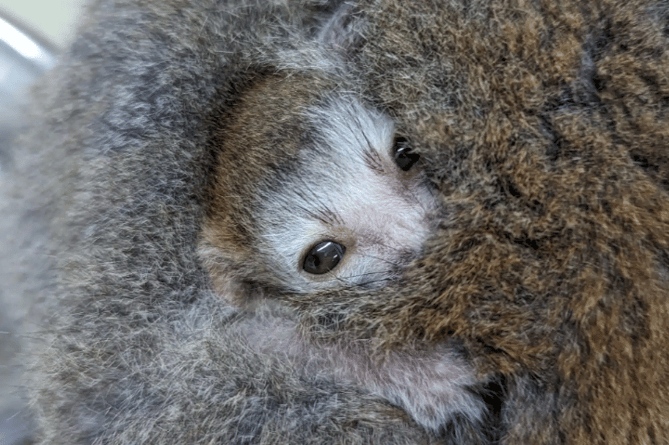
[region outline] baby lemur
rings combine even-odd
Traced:
[[[272,77],[258,81],[242,98],[230,123],[221,131],[214,175],[209,194],[211,202],[199,249],[219,293],[235,303],[247,302],[264,291],[305,293],[337,286],[372,286],[381,284],[396,274],[401,266],[417,254],[429,233],[428,214],[434,210],[435,203],[418,168],[419,155],[412,152],[404,138],[396,135],[393,122],[381,113],[366,108],[350,94],[327,93],[319,96],[304,90],[318,81],[299,76],[290,78]]]
[[[283,293],[304,293],[344,287],[377,287],[400,277],[401,267],[417,256],[430,232],[430,216],[437,208],[420,167],[420,156],[412,151],[406,139],[398,135],[393,121],[382,113],[364,106],[356,96],[327,80],[301,75],[286,76],[270,75],[256,81],[240,98],[225,126],[214,125],[214,170],[209,187],[209,206],[198,250],[218,294],[233,304],[249,308]],[[455,412],[479,421],[483,405],[467,387],[475,383],[471,368],[447,346],[388,355],[381,363],[365,343],[314,346],[300,337],[292,323],[270,317],[263,322],[262,334],[248,332],[247,339],[261,352],[282,351],[305,372],[321,372],[362,387],[403,407],[421,425],[439,430]]]

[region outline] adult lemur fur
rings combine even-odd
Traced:
[[[90,36],[76,43],[64,63],[85,76],[88,68],[115,79],[87,84],[64,69],[60,89],[47,85],[44,95],[109,96],[110,107],[98,96],[80,116],[63,116],[54,126],[67,125],[63,148],[48,147],[36,163],[52,171],[40,171],[33,205],[55,212],[47,217],[49,239],[34,247],[55,260],[46,273],[55,273],[58,287],[43,312],[58,314],[46,324],[56,335],[30,350],[38,359],[32,380],[40,440],[45,443],[79,443],[91,437],[123,443],[152,441],[255,443],[269,441],[300,443],[322,436],[334,442],[410,443],[440,439],[439,427],[457,420],[448,435],[479,434],[469,424],[481,422],[485,414],[471,367],[451,342],[389,354],[381,364],[366,341],[315,346],[298,333],[288,308],[259,307],[256,314],[237,312],[225,299],[242,306],[266,296],[270,304],[279,293],[308,292],[336,287],[372,288],[397,278],[402,265],[417,255],[429,232],[427,217],[436,207],[419,170],[412,168],[419,156],[407,150],[389,117],[364,105],[341,67],[350,38],[345,29],[352,7],[324,4],[269,5],[265,3],[211,4],[177,13],[211,24],[209,31],[221,41],[205,49],[212,61],[187,46],[184,60],[169,66],[152,65],[143,59],[126,71],[105,66],[104,57]],[[76,398],[49,383],[59,367],[49,353],[74,339],[83,319],[101,321],[99,309],[116,326],[143,313],[150,326],[128,330],[133,339],[147,334],[139,355],[120,366],[150,386],[163,401],[134,399],[132,408],[121,386],[94,403],[124,406],[110,425],[103,412],[80,405],[64,407]],[[112,36],[154,48],[150,51],[178,50],[165,60],[183,59],[180,31],[171,36],[161,29],[142,38],[127,34],[147,32],[158,20],[176,20],[167,7],[138,18],[137,28],[129,27],[124,17],[116,30],[109,7],[115,6],[123,18],[129,10],[102,2],[91,9],[90,20],[101,19]],[[118,372],[113,364],[95,359],[90,364],[68,368],[82,378],[111,390]],[[342,250],[335,270],[319,270],[320,250],[336,241]],[[108,347],[124,355],[130,351],[120,328],[117,347],[109,343],[113,336],[94,340],[82,357]],[[194,391],[200,393],[210,426],[191,421]],[[94,284],[89,274],[119,278],[122,289]],[[147,414],[157,425],[140,431],[128,427],[127,422],[145,423]],[[15,170],[17,178],[32,170],[32,158]],[[55,415],[70,426],[65,431],[47,419]],[[142,159],[159,167],[153,174],[139,166]],[[181,396],[174,393],[174,380],[187,383]],[[199,245],[199,255],[189,248],[187,231]],[[170,102],[188,104],[194,110],[171,109]],[[108,61],[112,67],[125,56],[119,51]],[[117,209],[89,205],[103,202],[119,204]],[[187,316],[172,326],[175,311]],[[149,274],[136,282],[127,273]],[[81,302],[97,314],[83,315]],[[207,264],[208,277],[199,269],[202,260]],[[418,428],[411,416],[432,430]],[[165,366],[146,365],[158,358]],[[80,132],[86,140],[73,144]],[[237,406],[229,404],[244,394]],[[42,345],[44,356],[34,353]]]
[[[40,278],[57,303],[46,346],[37,356],[32,389],[42,443],[411,443],[451,441],[462,443],[665,443],[669,437],[667,293],[669,232],[667,202],[668,4],[656,1],[471,2],[389,1],[364,2],[340,17],[341,5],[190,2],[96,2],[68,57],[41,91],[41,110],[23,150],[52,153],[27,192],[24,221],[45,215],[51,231],[46,247],[56,253]],[[256,79],[271,75],[333,75],[328,61],[303,48],[333,21],[361,37],[351,40],[335,33],[333,46],[344,46],[348,86],[372,109],[382,110],[420,157],[436,190],[438,223],[424,249],[400,275],[379,288],[339,287],[312,292],[285,291],[261,295],[281,307],[252,314],[238,312],[212,291],[197,253],[211,169],[212,116],[217,123]],[[455,416],[439,430],[422,427],[399,403],[391,404],[371,388],[324,374],[299,373],[299,364],[244,340],[245,333],[263,329],[265,320],[284,320],[292,333],[297,318],[297,335],[325,348],[359,343],[382,358],[445,347],[474,370],[477,382],[498,389],[491,397],[473,387],[473,397],[489,402],[482,423]]]

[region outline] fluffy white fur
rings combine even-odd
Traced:
[[[466,388],[476,384],[472,367],[445,345],[426,348],[407,349],[392,352],[382,358],[373,356],[370,343],[362,340],[332,345],[321,344],[315,345],[301,337],[290,313],[284,308],[269,303],[260,308],[253,317],[239,321],[239,332],[252,350],[259,354],[283,354],[302,375],[316,375],[345,384],[352,384],[401,407],[423,427],[437,431],[455,415],[467,416],[471,421],[480,420],[485,407],[483,401]]]

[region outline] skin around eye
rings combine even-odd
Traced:
[[[318,275],[326,273],[334,269],[343,258],[346,250],[345,246],[342,245],[333,241],[323,241],[314,245],[309,251],[305,257],[303,264],[303,268],[307,273]]]

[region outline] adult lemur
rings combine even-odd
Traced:
[[[42,443],[486,443],[663,443],[669,441],[669,352],[667,348],[669,213],[667,196],[669,112],[668,4],[657,1],[444,1],[371,1],[358,4],[235,2],[175,2],[95,1],[72,50],[38,94],[40,110],[22,153],[41,153],[50,161],[18,160],[17,177],[39,164],[37,178],[20,181],[24,222],[46,221],[46,239],[26,234],[26,242],[50,252],[45,268],[34,269],[23,295],[49,294],[51,319],[43,348],[37,350],[31,385]],[[285,252],[247,228],[271,221],[272,207],[249,206],[249,219],[225,220],[212,200],[224,161],[247,168],[242,159],[218,157],[215,150],[239,139],[254,126],[241,117],[250,95],[289,88],[286,119],[274,112],[274,99],[260,115],[270,121],[261,138],[280,147],[332,147],[314,125],[327,111],[342,116],[341,98],[355,98],[370,123],[391,119],[402,143],[418,154],[434,189],[434,225],[416,220],[416,239],[399,239],[409,251],[400,270],[384,269],[382,286],[350,286],[344,263],[354,251],[336,238],[307,230]],[[426,421],[427,402],[417,411],[401,397],[393,398],[384,375],[354,372],[360,364],[371,370],[417,356],[407,374],[407,393],[422,375],[441,359],[467,381],[438,428]],[[274,172],[257,190],[272,190],[273,180],[311,170],[308,158],[283,165],[269,157],[258,161]],[[325,274],[345,279],[335,286],[316,284],[304,273],[321,268],[310,251],[323,241],[329,243]],[[229,239],[206,235],[216,225],[256,242],[237,259],[225,251]],[[227,296],[237,306],[255,298],[256,312],[239,312],[222,299]],[[268,256],[280,262],[275,270],[264,270]],[[357,134],[380,134],[365,124]],[[332,369],[327,366],[342,349],[345,353]]]
[[[102,404],[123,404],[118,430],[103,419],[81,422],[89,407],[62,407],[57,398],[75,399],[50,384],[55,362],[48,354],[58,348],[48,343],[36,367],[35,392],[37,409],[44,419],[61,412],[71,434],[41,422],[41,441],[75,443],[97,436],[120,442],[152,441],[303,442],[325,435],[332,442],[371,441],[410,443],[446,437],[476,436],[486,412],[472,368],[454,340],[376,355],[372,344],[364,339],[315,346],[297,329],[295,317],[287,307],[276,306],[280,294],[342,288],[372,289],[398,280],[403,266],[418,255],[431,227],[427,216],[436,214],[436,204],[416,163],[418,159],[387,116],[365,104],[342,63],[356,34],[350,5],[307,3],[282,5],[213,3],[192,5],[191,19],[209,21],[220,45],[208,48],[209,65],[199,52],[172,55],[173,66],[153,66],[145,60],[128,72],[128,79],[146,79],[138,87],[118,78],[88,86],[114,96],[106,107],[102,99],[77,118],[70,115],[54,125],[66,125],[64,148],[50,147],[16,168],[16,177],[24,176],[36,163],[47,167],[31,194],[40,201],[22,203],[55,212],[47,217],[47,240],[35,247],[56,260],[46,271],[64,279],[43,311],[58,313],[47,329],[61,330],[52,341],[73,339],[67,318],[82,327],[80,296],[99,308],[90,321],[105,319],[118,326],[144,312],[148,326],[131,328],[131,337],[152,336],[123,367],[172,401],[182,400],[165,412],[167,400],[129,406],[99,371],[115,380],[118,370],[106,360],[67,368],[109,389]],[[170,25],[142,38],[124,34],[148,32],[145,21],[176,20],[167,7],[141,18],[135,28],[122,21],[116,30],[106,3],[90,10],[121,38],[162,49],[183,47],[168,42]],[[99,75],[123,78],[123,70],[107,69],[91,37],[73,49],[62,66],[92,63]],[[96,277],[116,275],[124,289],[90,284],[85,269],[97,262],[87,255],[102,255]],[[195,401],[193,391],[214,396],[201,400],[211,421],[211,431],[188,419]],[[155,430],[132,431],[121,418],[127,415],[134,422],[167,422]],[[65,82],[83,98],[87,85],[62,70]],[[142,158],[158,167],[159,176],[138,174]],[[93,209],[88,200],[119,204],[120,208]],[[104,242],[94,226],[111,223],[120,233],[105,229]],[[138,282],[119,270],[127,268],[147,276]],[[238,312],[225,301],[247,308],[256,302],[255,312]],[[106,336],[84,352],[86,356],[112,339]],[[168,102],[183,102],[195,110],[173,110]],[[161,238],[168,244],[180,239],[178,252],[161,247]],[[188,383],[182,396],[175,393],[174,380]],[[175,413],[190,427],[176,432]],[[118,352],[130,353],[126,340],[119,337]],[[175,321],[161,311],[179,312],[186,317]],[[95,185],[104,175],[113,180],[99,190]],[[72,143],[80,131],[94,139]],[[177,374],[156,380],[155,371],[171,373],[178,369]],[[151,263],[177,270],[148,270]],[[115,294],[109,300],[92,289]],[[216,369],[193,369],[207,362]],[[295,400],[294,389],[308,389]],[[208,277],[199,269],[201,260],[207,267]],[[68,94],[67,87],[47,93]],[[159,369],[152,363],[157,359],[166,363]],[[163,280],[168,291],[155,288]],[[245,394],[237,407],[229,404]],[[144,107],[136,100],[147,94]],[[438,430],[455,422],[445,434]],[[172,37],[184,40],[183,31]],[[109,63],[116,65],[120,52]]]

